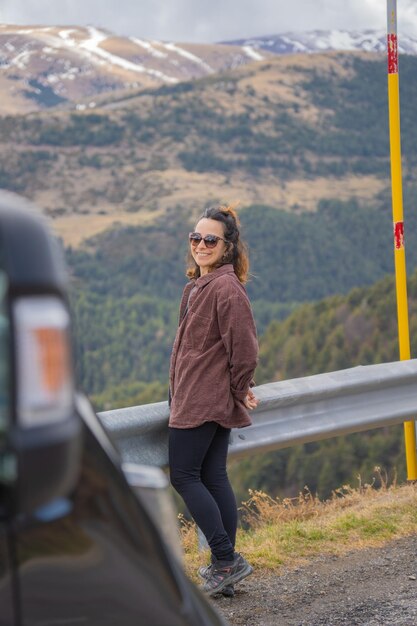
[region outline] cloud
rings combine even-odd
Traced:
[[[406,32],[415,36],[417,36],[417,6],[415,0],[408,0],[403,3],[401,7],[401,11],[399,13],[397,7],[397,11],[398,27],[399,37],[401,37],[401,32]]]
[[[182,41],[209,42],[285,32],[321,29],[386,29],[386,3],[382,0],[284,0],[196,0],[115,0],[61,0],[52,3],[48,0],[0,0],[0,20],[7,23],[34,24],[83,25],[90,24],[108,29],[119,34],[154,39]],[[413,0],[401,0],[398,9],[399,36],[403,32],[417,35],[417,3]]]

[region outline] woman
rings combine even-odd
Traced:
[[[237,508],[235,498],[227,476],[226,461],[230,429],[251,425],[248,410],[255,408],[258,402],[250,388],[257,362],[258,346],[252,311],[243,285],[246,281],[249,267],[247,252],[239,234],[239,223],[235,211],[229,207],[218,206],[206,209],[190,236],[190,251],[187,275],[191,279],[184,290],[180,306],[179,326],[173,348],[170,369],[170,385],[169,456],[171,483],[183,499],[195,521],[204,534],[211,550],[211,564],[198,570],[205,581],[203,588],[210,596],[219,593],[233,595],[233,584],[250,575],[252,568],[243,557],[234,551],[237,525]]]

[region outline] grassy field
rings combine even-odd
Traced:
[[[262,492],[250,492],[248,501],[244,503],[241,510],[244,529],[238,530],[237,547],[258,570],[278,571],[284,566],[296,566],[306,562],[315,555],[341,555],[352,550],[360,550],[366,547],[379,546],[388,541],[417,533],[417,484],[389,485],[383,480],[381,489],[376,489],[371,485],[362,485],[355,489],[346,485],[335,491],[329,500],[321,501],[306,490],[294,499],[274,499]],[[183,520],[181,529],[186,570],[194,580],[199,566],[207,563],[209,556],[207,551],[198,551],[195,525]]]

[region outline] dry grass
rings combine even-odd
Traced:
[[[194,210],[200,211],[202,205],[217,202],[233,203],[238,202],[243,206],[260,203],[287,209],[297,206],[301,211],[315,211],[320,199],[337,197],[343,200],[356,199],[371,202],[375,195],[386,187],[386,181],[370,176],[347,176],[342,178],[306,180],[300,179],[278,184],[273,175],[258,181],[235,174],[228,178],[221,174],[188,172],[179,168],[152,175],[154,187],[150,188],[148,195],[137,202],[138,213],[123,211],[120,206],[109,202],[92,208],[86,203],[80,202],[80,211],[86,206],[86,213],[73,213],[55,217],[53,221],[53,229],[66,245],[77,247],[85,240],[107,229],[117,222],[122,224],[141,225],[151,222],[166,212],[168,208],[177,205],[188,209],[191,215]],[[37,193],[35,199],[39,206],[60,206],[59,191],[51,192],[47,198],[46,191]],[[152,199],[158,198],[153,211],[145,209]],[[144,189],[148,183],[145,174],[137,178],[143,183]],[[105,211],[105,215],[98,214],[98,210]]]
[[[121,212],[116,212],[105,215],[90,214],[82,215],[73,214],[55,218],[50,223],[51,227],[55,234],[63,240],[65,245],[75,248],[79,247],[84,241],[117,225],[122,226],[128,225],[137,226],[144,226],[153,222],[163,214],[162,210],[155,211],[142,211],[137,213]]]
[[[249,499],[242,506],[242,517],[249,530],[238,530],[237,547],[257,569],[276,570],[283,566],[295,566],[316,555],[340,555],[349,551],[382,544],[386,541],[417,533],[417,484],[389,485],[377,467],[382,486],[379,490],[370,485],[360,485],[356,490],[347,485],[335,491],[329,500],[322,501],[306,489],[296,498],[275,499],[260,491],[251,491]],[[195,525],[181,518],[181,530],[186,569],[192,578],[199,565],[207,563],[208,551],[198,551]]]

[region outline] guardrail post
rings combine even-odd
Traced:
[[[410,344],[407,296],[406,265],[404,241],[403,203],[402,188],[400,125],[399,85],[398,62],[397,19],[397,0],[387,0],[387,21],[388,91],[391,169],[393,226],[394,232],[394,250],[396,285],[399,348],[400,360],[410,360]],[[417,480],[417,463],[415,425],[415,421],[407,421],[404,425],[407,471],[408,480]]]

